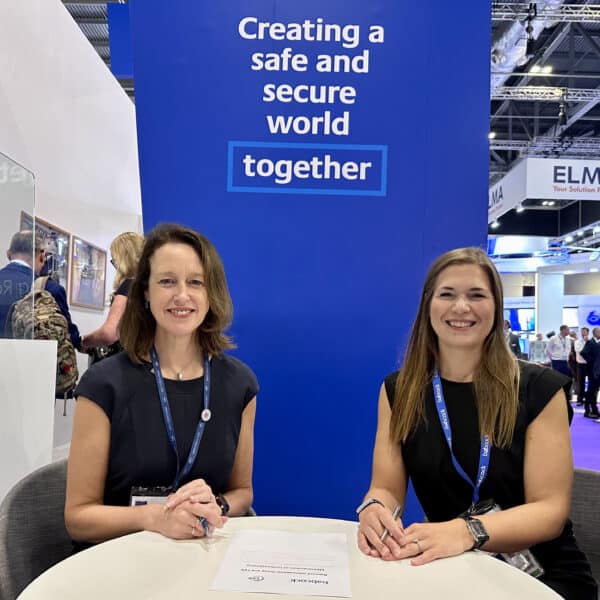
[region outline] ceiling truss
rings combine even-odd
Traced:
[[[537,18],[546,19],[558,22],[587,23],[600,23],[600,6],[590,5],[568,4],[564,4],[558,8],[538,8],[537,13]],[[529,15],[529,3],[494,2],[492,8],[492,21],[504,21],[525,20]]]

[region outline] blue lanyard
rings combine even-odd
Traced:
[[[432,381],[436,407],[441,425],[448,445],[452,461],[455,468],[459,475],[473,487],[473,493],[472,502],[474,506],[479,500],[479,494],[480,488],[486,477],[488,472],[490,457],[491,444],[488,436],[482,436],[477,480],[475,484],[469,477],[458,462],[452,450],[452,434],[441,382],[438,371],[435,371]]]
[[[176,490],[182,480],[190,471],[196,460],[201,440],[203,435],[206,422],[210,419],[211,415],[209,408],[210,390],[210,364],[207,355],[204,359],[204,408],[201,414],[187,459],[183,469],[180,470],[180,462],[173,422],[167,396],[164,380],[161,372],[157,353],[154,346],[151,351],[152,362],[164,420],[170,444],[175,454],[177,467],[176,475],[172,485],[173,489]]]

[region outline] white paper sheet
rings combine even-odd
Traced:
[[[210,590],[346,597],[351,597],[350,577],[346,534],[316,533],[295,533],[282,531],[244,530],[236,534],[231,541]]]

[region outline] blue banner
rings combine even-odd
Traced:
[[[126,4],[115,4],[107,3],[107,13],[109,34],[110,56],[110,69],[117,79],[129,79],[133,78],[133,63],[130,20],[129,6]]]
[[[452,247],[485,244],[487,229],[490,3],[477,2],[458,12],[453,3],[416,3],[406,0],[303,0],[232,0],[224,3],[184,0],[135,0],[131,5],[140,161],[145,229],[163,220],[186,222],[210,237],[223,257],[236,312],[232,332],[238,344],[237,354],[256,370],[260,383],[255,439],[255,506],[259,514],[298,514],[351,518],[369,483],[379,387],[385,375],[397,368],[417,306],[425,271],[434,257]],[[408,519],[419,515],[409,502]]]

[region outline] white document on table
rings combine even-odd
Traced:
[[[342,533],[298,533],[282,531],[254,530],[245,530],[237,533],[232,539],[210,589],[220,591],[228,591],[327,596],[340,597],[351,597],[348,551],[346,535]]]

